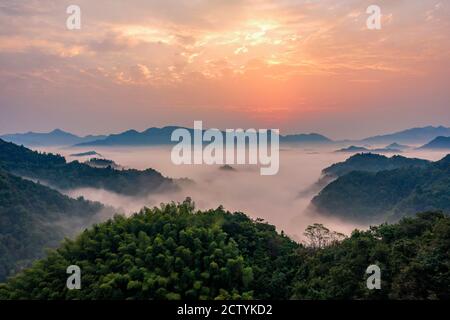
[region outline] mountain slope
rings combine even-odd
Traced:
[[[445,137],[441,136],[434,139],[428,143],[420,147],[419,149],[426,150],[450,150],[450,135],[449,137]]]
[[[103,189],[126,195],[141,195],[149,193],[170,190],[174,190],[178,187],[173,180],[165,177],[153,169],[148,169],[141,171],[132,169],[126,170],[116,170],[112,168],[94,168],[86,164],[76,161],[67,163],[64,157],[58,155],[39,153],[17,145],[0,140],[0,166],[12,173],[24,177],[42,181],[62,190],[87,187],[94,188]]]
[[[31,146],[59,146],[72,145],[80,143],[87,142],[104,139],[107,136],[100,136],[102,135],[95,136],[91,135],[84,137],[80,137],[70,133],[57,129],[52,131],[47,133],[37,133],[33,132],[14,134],[9,134],[0,136],[0,139],[20,145]]]
[[[396,142],[399,143],[410,144],[414,144],[425,143],[439,136],[450,136],[450,129],[442,126],[436,127],[430,126],[419,128],[414,128],[390,134],[376,136],[367,138],[362,140],[363,143],[374,144],[387,144]]]
[[[108,210],[98,203],[89,202],[82,199],[74,200],[44,186],[14,176],[0,169],[0,281],[4,280],[9,275],[30,264],[35,259],[43,257],[45,248],[56,247],[63,238],[74,234],[94,221],[101,210]]]
[[[391,170],[406,167],[426,167],[431,163],[426,160],[411,158],[407,158],[402,156],[396,155],[389,158],[383,155],[372,153],[359,153],[354,155],[353,155],[343,162],[336,163],[322,170],[321,177],[312,185],[300,192],[299,197],[311,197],[317,194],[327,185],[337,178],[353,171],[359,171],[376,172],[386,170]]]
[[[409,158],[397,155],[393,156],[390,158],[382,155],[371,153],[361,153],[352,156],[343,162],[336,163],[322,170],[322,174],[334,177],[338,177],[353,171],[361,171],[376,172],[386,170],[391,170],[406,167],[427,167],[431,162],[431,161],[414,158]]]
[[[404,167],[398,169],[374,172],[354,171],[343,175],[326,186],[312,201],[313,207],[320,213],[344,218],[355,221],[369,222],[392,221],[398,220],[401,216],[413,214],[417,212],[429,210],[442,210],[450,212],[450,154],[443,159],[424,167]]]

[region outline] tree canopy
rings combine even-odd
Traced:
[[[385,224],[366,231],[355,231],[347,239],[338,239],[319,246],[304,245],[296,243],[270,225],[259,220],[255,221],[240,212],[231,213],[220,207],[214,210],[202,211],[196,210],[192,201],[188,199],[182,203],[163,204],[160,208],[146,209],[128,218],[118,215],[106,222],[95,225],[81,234],[74,240],[66,240],[57,250],[0,286],[0,298],[5,299],[251,299],[433,299],[449,298],[450,275],[449,271],[450,217],[438,212],[421,213],[416,217],[403,219],[397,224]],[[366,268],[373,263],[382,269],[382,290],[370,290],[366,288]],[[80,290],[67,290],[66,285],[66,268],[70,265],[80,266],[82,274]],[[328,235],[323,226],[315,225],[315,229]]]

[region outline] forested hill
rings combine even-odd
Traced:
[[[420,211],[433,210],[442,210],[450,213],[450,154],[441,160],[430,164],[424,167],[406,167],[393,170],[374,172],[355,171],[345,174],[325,187],[312,201],[314,208],[321,213],[363,222],[374,221],[395,221],[405,215],[410,215]]]
[[[361,171],[376,172],[384,170],[391,170],[406,167],[427,167],[432,162],[425,160],[405,157],[396,155],[389,158],[383,155],[371,153],[360,153],[352,156],[343,162],[337,163],[325,168],[322,172],[323,175],[338,177],[353,171]]]
[[[67,240],[61,247],[0,287],[0,299],[248,299],[374,299],[448,299],[450,279],[449,267],[450,218],[440,213],[424,213],[415,218],[408,218],[395,225],[383,225],[364,232],[356,231],[342,242],[334,241],[323,242],[331,233],[319,224],[309,233],[311,242],[320,238],[322,245],[313,247],[297,244],[282,234],[278,234],[273,226],[250,219],[242,213],[230,213],[220,208],[203,212],[194,210],[192,202],[188,200],[181,204],[167,204],[159,208],[147,209],[129,218],[120,216],[86,230],[74,241]],[[382,269],[382,290],[367,290],[365,269],[374,263]],[[78,265],[81,269],[81,290],[68,290],[66,286],[68,265]]]
[[[161,191],[176,189],[177,185],[173,180],[163,176],[157,171],[153,169],[149,169],[142,171],[132,169],[126,170],[117,170],[110,167],[104,168],[95,168],[86,164],[76,161],[67,163],[64,157],[57,155],[37,152],[15,144],[6,142],[0,139],[0,167],[17,175],[41,181],[59,189],[69,189],[85,187],[100,188],[122,194],[129,195],[138,195]]]
[[[67,197],[49,188],[12,175],[0,169],[0,281],[4,281],[7,276],[28,265],[35,259],[43,257],[45,248],[57,246],[64,237],[79,232],[81,227],[86,226],[94,221],[96,214],[102,210],[109,211],[99,203],[88,202],[82,199],[75,200]]]
[[[206,299],[221,298],[225,299],[289,297],[289,286],[285,286],[292,278],[294,270],[291,255],[299,246],[286,237],[277,234],[273,225],[252,222],[246,215],[239,213],[232,214],[221,209],[199,212],[194,211],[191,201],[186,201],[179,205],[171,204],[165,205],[162,209],[144,210],[130,218],[117,216],[112,220],[93,227],[81,234],[75,242],[68,241],[47,259],[40,261],[30,270],[11,280],[5,290],[1,289],[0,298],[21,296],[30,298],[121,299],[131,298],[142,299],[154,298],[159,299]],[[73,264],[80,266],[84,275],[82,285],[84,289],[78,292],[65,290],[67,274],[64,266]],[[39,280],[35,277],[42,272]]]

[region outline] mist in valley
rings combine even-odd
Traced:
[[[162,203],[173,201],[180,202],[190,196],[199,210],[215,208],[221,205],[228,211],[241,211],[254,218],[261,218],[277,227],[278,231],[283,231],[295,240],[302,241],[305,227],[314,223],[321,223],[333,230],[347,234],[356,228],[365,229],[370,226],[318,215],[310,210],[309,205],[312,198],[319,190],[314,187],[321,176],[321,170],[332,164],[347,159],[351,154],[333,152],[336,147],[292,147],[280,146],[280,168],[278,174],[271,176],[261,176],[259,165],[231,165],[236,170],[221,170],[219,165],[174,165],[170,159],[171,147],[96,148],[95,151],[99,152],[104,158],[112,160],[124,167],[140,169],[154,168],[165,176],[173,178],[189,178],[196,183],[180,187],[180,191],[152,194],[142,197],[133,197],[120,195],[104,190],[85,188],[71,190],[63,192],[73,198],[81,196],[89,200],[97,201],[116,208],[117,212],[129,215],[140,210],[144,206],[149,207],[158,206]],[[71,148],[46,148],[39,151],[58,153],[66,157],[68,161],[83,161],[89,158],[70,157],[75,152],[88,150]],[[445,152],[426,152],[414,150],[401,155],[408,157],[416,157],[436,161],[445,156]],[[103,215],[102,219],[108,218]]]

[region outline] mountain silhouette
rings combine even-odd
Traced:
[[[435,127],[433,126],[426,126],[428,127],[414,128],[405,130],[390,134],[382,135],[375,136],[363,139],[361,142],[369,144],[384,144],[395,143],[418,144],[422,144],[427,142],[439,136],[450,136],[450,128],[442,126]]]
[[[438,150],[450,150],[450,135],[449,137],[439,136],[428,143],[420,147],[419,149]]]
[[[72,145],[84,142],[88,142],[105,138],[105,136],[97,135],[90,135],[83,137],[78,136],[60,129],[56,129],[52,131],[47,133],[40,133],[32,132],[12,134],[8,134],[0,136],[1,139],[5,141],[14,143],[18,145],[33,146],[59,146]]]

